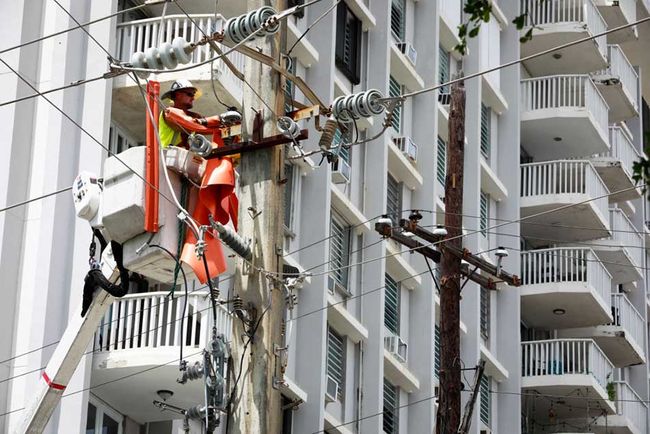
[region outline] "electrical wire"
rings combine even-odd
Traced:
[[[306,29],[297,39],[287,52],[286,56],[289,57],[293,50],[300,41],[305,37],[308,32],[335,8],[337,7],[342,0],[336,0],[334,4],[314,21],[313,23],[309,25]]]
[[[17,203],[10,205],[0,209],[0,213],[22,206],[30,203],[50,197],[67,191],[71,191],[72,187],[67,187],[56,191],[52,192],[33,198]]]
[[[75,87],[94,82],[100,80],[105,79],[105,75],[101,75],[96,77],[88,79],[82,79],[60,87],[46,90],[39,93],[32,94],[12,100],[0,103],[0,107],[21,102],[30,99],[43,95]]]

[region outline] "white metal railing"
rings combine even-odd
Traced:
[[[553,375],[592,375],[602,387],[606,387],[608,375],[612,374],[614,367],[610,361],[592,339],[554,339],[550,340],[522,342],[522,377],[531,377]]]
[[[645,253],[643,243],[643,235],[637,231],[635,227],[621,209],[610,209],[610,228],[613,234],[612,238],[626,248],[635,266],[640,267],[643,265],[643,257]]]
[[[582,194],[594,199],[591,203],[601,212],[602,216],[606,217],[609,206],[607,196],[609,192],[602,180],[598,175],[591,162],[583,160],[560,160],[556,161],[521,164],[521,198],[547,195],[570,194]]]
[[[165,16],[162,26],[162,32],[161,41],[158,40],[158,33],[161,23],[161,17],[126,22],[117,25],[117,57],[122,60],[128,61],[134,52],[157,46],[163,42],[171,42],[176,36],[182,36],[188,41],[197,41],[203,37],[201,30],[208,34],[222,30],[226,20],[221,15],[203,14],[190,15],[196,26],[186,15],[171,15]],[[198,47],[193,51],[191,63],[199,63],[207,60],[216,55],[210,46],[206,44]],[[225,65],[221,60],[216,60],[215,64],[221,75],[230,77],[239,86],[244,86]],[[244,67],[245,59],[241,53],[234,51],[228,55],[228,59],[241,71]],[[218,44],[224,51],[228,48]]]
[[[618,0],[614,3],[617,3],[626,19],[627,24],[635,21],[637,16],[636,7],[636,0]]]
[[[625,328],[629,333],[632,339],[643,349],[644,329],[645,323],[642,316],[634,306],[630,302],[623,293],[611,294],[613,322],[609,325],[612,325]]]
[[[534,25],[542,28],[546,25],[556,24],[575,23],[579,24],[576,28],[585,27],[592,35],[602,33],[607,29],[607,25],[595,5],[591,0],[521,0],[521,12],[528,12],[527,21],[528,26]],[[599,49],[604,57],[606,54],[606,36],[601,36],[595,39]]]
[[[610,150],[605,152],[593,155],[596,157],[611,157],[621,162],[621,167],[631,179],[633,172],[633,163],[639,159],[640,159],[640,155],[634,146],[630,138],[623,128],[616,126],[609,126],[609,134]]]
[[[603,304],[609,304],[611,291],[611,276],[592,250],[588,248],[557,247],[559,248],[541,249],[521,252],[521,275],[522,285],[530,285],[555,283],[560,284],[572,282],[582,282],[593,288],[602,299]]]
[[[189,347],[202,348],[211,336],[212,320],[211,304],[206,291],[191,292],[187,298],[186,312],[183,318],[184,294],[172,299],[167,297],[168,291],[146,293],[130,294],[115,300],[102,320],[95,335],[94,350],[98,352],[144,348],[153,348],[184,345]],[[218,306],[217,313],[217,330],[230,340],[232,327],[232,318],[225,308]],[[181,318],[183,327],[183,341],[181,335]]]
[[[619,79],[622,86],[626,92],[636,110],[638,110],[638,97],[637,99],[639,78],[637,73],[625,55],[619,45],[607,45],[607,57],[609,62],[609,66],[603,70],[595,73],[592,75],[600,75],[611,76]]]
[[[570,108],[577,110],[587,110],[593,117],[603,136],[606,136],[608,124],[608,114],[609,108],[606,102],[589,76],[585,75],[558,75],[552,76],[533,78],[522,80],[522,111],[532,111],[549,109],[553,112],[549,116],[558,115],[554,113],[557,109]]]
[[[617,414],[622,415],[628,419],[633,423],[640,433],[647,433],[647,426],[646,417],[648,410],[647,404],[644,401],[627,382],[616,382],[616,400]]]

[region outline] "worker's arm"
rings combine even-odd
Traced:
[[[165,121],[171,125],[175,126],[180,129],[189,132],[195,132],[201,134],[212,134],[215,128],[220,127],[220,120],[218,116],[214,116],[207,118],[195,118],[188,115],[182,110],[174,107],[169,107],[164,110]]]

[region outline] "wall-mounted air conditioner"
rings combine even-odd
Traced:
[[[407,345],[399,336],[395,335],[385,336],[385,348],[399,360],[403,363],[407,363]]]
[[[416,65],[417,57],[417,52],[413,45],[411,43],[407,42],[399,42],[398,44],[397,42],[397,47],[402,53],[406,55],[406,56],[413,65],[414,66]]]
[[[405,136],[406,137],[397,137],[393,138],[394,143],[403,154],[413,162],[417,162],[417,157],[418,147],[413,140],[409,137]]]
[[[349,183],[351,175],[351,168],[347,162],[341,158],[338,158],[332,165],[332,172],[331,170],[332,177],[332,181],[337,184]]]

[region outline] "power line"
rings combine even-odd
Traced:
[[[63,86],[56,88],[50,89],[18,98],[13,100],[7,101],[0,103],[0,107],[20,102],[40,96],[59,91],[79,86],[97,81],[106,78],[102,75],[92,78],[79,80]]]
[[[0,209],[0,213],[34,202],[40,200],[68,191],[72,189],[72,187],[68,187],[52,192],[33,198],[17,203],[10,205]]]

